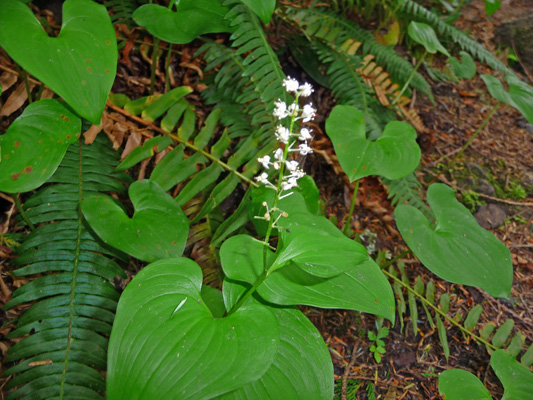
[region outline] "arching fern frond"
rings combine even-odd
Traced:
[[[435,220],[433,213],[424,201],[420,193],[422,186],[418,180],[415,171],[405,177],[397,180],[391,180],[384,178],[382,179],[382,183],[386,186],[389,198],[390,198],[394,207],[400,204],[407,204],[414,207],[420,211],[432,222]]]
[[[109,281],[118,275],[125,277],[123,270],[108,256],[123,256],[102,244],[86,227],[80,209],[80,203],[83,197],[110,190],[125,192],[121,182],[129,179],[127,175],[114,171],[119,158],[105,143],[101,134],[92,145],[82,145],[79,141],[70,147],[57,171],[48,182],[55,183],[41,189],[25,203],[26,213],[34,225],[41,224],[24,241],[17,250],[19,257],[10,263],[18,268],[11,272],[14,276],[41,275],[15,291],[6,308],[11,308],[22,303],[35,302],[19,319],[15,330],[9,332],[8,337],[19,337],[29,335],[10,348],[6,362],[21,361],[6,371],[6,375],[17,375],[9,383],[7,389],[18,388],[6,398],[11,399],[30,399],[71,398],[103,399],[102,394],[105,390],[105,382],[98,370],[106,370],[107,337],[110,332],[119,295]]]
[[[431,25],[438,33],[449,38],[460,46],[462,50],[466,51],[495,70],[507,74],[515,74],[483,46],[467,36],[465,33],[441,20],[439,16],[412,0],[395,0],[395,4],[399,6],[399,11],[408,18]]]
[[[135,0],[110,0],[105,3],[106,7],[113,13],[111,17],[113,24],[120,23],[124,23],[131,27],[135,25],[132,16],[133,12],[137,9],[140,4],[145,3]]]
[[[374,56],[377,64],[385,68],[392,78],[399,83],[405,83],[415,68],[407,61],[402,58],[391,48],[378,43],[370,32],[360,27],[353,21],[347,19],[342,16],[320,7],[315,7],[311,9],[305,9],[287,8],[287,15],[289,19],[303,30],[306,35],[313,37],[323,37],[327,35],[328,41],[335,43],[339,45],[349,39],[363,43],[361,50],[364,56],[370,54]],[[410,83],[410,86],[431,97],[431,87],[421,74],[416,71]]]

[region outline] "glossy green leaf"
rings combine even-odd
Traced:
[[[420,149],[416,141],[416,132],[409,124],[399,121],[392,121],[387,124],[381,136],[375,141],[366,140],[365,115],[352,106],[339,105],[334,108],[326,122],[326,132],[332,142],[342,168],[352,181],[371,175],[383,176],[389,179],[399,179],[409,174],[417,168],[421,155]]]
[[[512,264],[509,249],[491,233],[481,228],[468,210],[456,200],[454,191],[446,185],[434,183],[428,188],[427,199],[436,217],[436,227],[432,226],[424,215],[418,210],[411,206],[401,205],[396,208],[395,213],[398,227],[402,236],[410,248],[425,266],[438,276],[451,282],[479,287],[496,297],[509,297],[512,281]]]
[[[23,68],[47,85],[60,96],[81,116],[95,124],[99,124],[108,95],[115,78],[118,55],[115,32],[106,8],[90,0],[67,0],[63,6],[63,21],[61,31],[57,37],[49,37],[29,7],[16,0],[3,0],[0,9],[0,46]]]
[[[509,91],[505,90],[500,80],[490,75],[481,75],[481,77],[484,81],[490,94],[496,99],[505,103],[519,110],[529,123],[533,125],[533,88],[515,77],[510,75],[506,75],[506,80],[509,86]]]
[[[493,400],[489,392],[478,378],[471,373],[460,369],[450,369],[443,372],[439,375],[438,388],[441,395],[445,396],[446,400]]]
[[[503,350],[498,350],[492,354],[490,363],[500,381],[501,381],[504,388],[504,394],[501,400],[522,400],[530,398],[533,392],[533,373],[526,367],[517,362],[512,355]]]
[[[162,40],[176,44],[184,44],[190,42],[200,35],[208,33],[227,32],[233,31],[224,17],[228,11],[227,7],[222,6],[222,2],[218,0],[181,0],[177,7],[177,11],[174,11],[169,8],[153,4],[146,4],[138,8],[133,14],[133,18],[137,24],[145,28],[153,35]]]
[[[136,212],[131,219],[114,199],[108,196],[95,196],[84,199],[82,203],[83,214],[92,228],[104,242],[141,260],[150,261],[181,256],[185,247],[189,229],[189,222],[182,210],[176,203],[173,198],[161,189],[157,183],[147,180],[133,182],[129,189],[129,195]]]
[[[491,16],[493,14],[501,7],[501,3],[500,0],[485,0],[485,9],[487,16]]]
[[[232,392],[220,397],[219,400],[279,399],[295,399],[320,400],[333,398],[333,367],[330,354],[319,332],[303,313],[296,309],[278,308],[270,308],[271,311],[277,319],[280,333],[280,343],[277,353],[271,366],[260,379]]]
[[[261,19],[264,24],[268,24],[269,23],[275,8],[276,4],[276,0],[263,0],[259,1],[255,0],[240,0],[245,4]]]
[[[390,285],[379,268],[371,259],[355,266],[348,271],[331,278],[323,278],[312,275],[302,269],[293,262],[288,265],[271,273],[258,288],[257,293],[266,300],[275,304],[286,305],[295,305],[302,304],[324,308],[336,308],[357,310],[376,314],[394,321],[394,297]],[[227,277],[233,280],[254,284],[263,272],[263,244],[246,235],[237,235],[226,240],[222,246],[220,252],[222,266]],[[275,254],[268,250],[268,261],[269,265],[274,262]]]
[[[56,170],[64,156],[70,144],[78,140],[81,128],[81,120],[57,100],[44,100],[28,105],[21,116],[12,123],[5,134],[0,136],[0,191],[11,193],[26,192],[41,186]]]
[[[458,78],[465,79],[472,79],[475,75],[477,69],[472,57],[467,52],[461,51],[460,54],[461,58],[461,62],[454,57],[450,57],[449,61],[452,67],[455,74]]]
[[[144,268],[126,288],[119,302],[109,344],[107,398],[111,400],[126,399],[200,399],[215,398],[253,382],[263,376],[273,363],[281,343],[277,320],[267,307],[257,304],[245,305],[229,317],[215,319],[201,298],[202,273],[198,265],[189,259],[178,258],[158,261]]]
[[[444,48],[438,39],[434,30],[432,27],[426,24],[413,21],[411,21],[408,27],[408,33],[411,38],[418,43],[424,46],[428,53],[434,54],[438,51],[447,56],[451,57],[447,50]]]

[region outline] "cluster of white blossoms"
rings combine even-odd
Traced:
[[[281,123],[276,127],[275,136],[282,146],[275,151],[272,156],[268,155],[258,158],[258,162],[268,171],[271,167],[275,170],[279,171],[279,186],[276,186],[269,181],[267,172],[264,172],[254,178],[259,182],[279,192],[279,199],[286,197],[292,194],[291,189],[298,186],[296,181],[305,175],[297,161],[288,159],[288,154],[297,152],[304,156],[313,152],[308,143],[312,138],[309,128],[301,128],[299,133],[294,133],[290,130],[294,127],[294,122],[300,120],[304,123],[311,121],[317,113],[311,104],[307,104],[300,108],[298,101],[300,97],[309,97],[313,91],[312,86],[308,83],[301,84],[295,79],[289,77],[282,82],[287,92],[295,94],[295,100],[293,104],[288,105],[284,102],[278,99],[275,103],[274,116],[281,121],[289,117],[289,129]]]

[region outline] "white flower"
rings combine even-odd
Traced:
[[[279,161],[281,161],[283,158],[284,153],[283,149],[279,148],[275,151],[274,156],[274,158]]]
[[[312,137],[310,134],[310,133],[309,129],[305,128],[302,128],[300,132],[299,140],[302,141],[308,140],[312,138]]]
[[[257,159],[258,162],[262,164],[265,169],[269,169],[270,161],[270,156],[266,155],[263,157],[261,157]]]
[[[297,187],[297,179],[293,177],[291,177],[281,183],[281,187],[283,191],[285,191],[289,190],[294,187]]]
[[[275,133],[276,139],[281,142],[286,144],[287,142],[288,144],[290,134],[289,129],[281,125],[278,125]]]
[[[285,165],[286,163],[287,168],[291,173],[296,171],[298,168],[298,162],[294,160],[290,160],[292,161],[286,161]]]
[[[265,185],[270,185],[270,183],[268,180],[268,174],[265,172],[264,172],[260,175],[255,177],[255,180]]]
[[[279,170],[280,164],[279,166],[279,162],[275,161],[274,163],[273,161],[273,166],[275,170]]]
[[[315,110],[312,106],[312,104],[305,104],[302,111],[302,118],[304,123],[307,122],[311,121],[315,116],[316,114],[316,108]]]
[[[313,91],[312,85],[306,82],[306,83],[303,84],[299,86],[298,91],[297,91],[300,96],[305,97],[306,97],[310,96]]]
[[[299,88],[299,82],[295,79],[288,76],[287,78],[283,80],[283,85],[285,88],[287,92],[296,92]]]
[[[286,103],[278,99],[279,100],[274,103],[275,104],[275,108],[273,112],[273,115],[279,119],[282,119],[288,116]]]
[[[299,145],[299,151],[301,155],[306,155],[313,152],[311,148],[306,144],[308,143],[303,143]]]

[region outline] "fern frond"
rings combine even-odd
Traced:
[[[5,307],[10,308],[23,303],[36,301],[19,319],[15,330],[9,333],[7,337],[18,337],[30,334],[10,348],[6,362],[21,361],[6,371],[7,375],[18,375],[8,383],[8,389],[18,387],[7,399],[25,399],[74,398],[103,399],[102,394],[105,390],[105,382],[98,370],[106,370],[107,337],[110,332],[119,295],[109,281],[118,275],[125,277],[124,271],[109,256],[118,256],[118,252],[105,246],[86,227],[80,209],[80,203],[83,197],[109,190],[126,191],[121,182],[129,180],[126,175],[115,171],[114,167],[118,164],[118,156],[105,145],[101,134],[91,146],[75,143],[69,148],[62,163],[49,181],[54,184],[41,189],[25,203],[26,213],[34,225],[41,224],[24,241],[17,250],[19,257],[10,264],[20,267],[11,273],[16,276],[42,275],[14,291],[12,300]]]
[[[125,23],[129,27],[135,26],[132,16],[133,12],[137,9],[139,5],[137,0],[110,0],[105,3],[106,7],[112,12],[111,19],[113,24],[120,23]]]
[[[399,6],[399,11],[407,17],[407,18],[426,23],[434,28],[440,34],[449,38],[461,47],[461,49],[469,53],[480,61],[485,63],[493,69],[502,73],[515,75],[512,71],[483,46],[467,36],[464,32],[444,22],[439,16],[412,0],[395,0],[396,5]]]
[[[363,56],[371,54],[375,57],[376,63],[384,68],[397,83],[405,83],[415,68],[407,61],[402,58],[390,47],[384,46],[377,42],[372,34],[365,29],[361,28],[353,21],[346,19],[342,16],[320,7],[315,7],[310,9],[305,9],[287,8],[287,15],[293,23],[300,27],[308,36],[317,37],[327,37],[328,41],[335,43],[339,45],[350,38],[358,42],[364,43],[361,49]],[[422,75],[416,72],[410,82],[410,86],[431,97],[431,88],[428,82],[424,79]]]
[[[428,218],[431,223],[435,220],[433,213],[429,207],[425,203],[420,193],[422,189],[422,186],[416,176],[416,171],[402,178],[395,180],[391,180],[384,178],[382,179],[382,183],[386,186],[389,199],[391,199],[393,206],[396,206],[400,204],[407,204],[412,206],[419,210]]]

